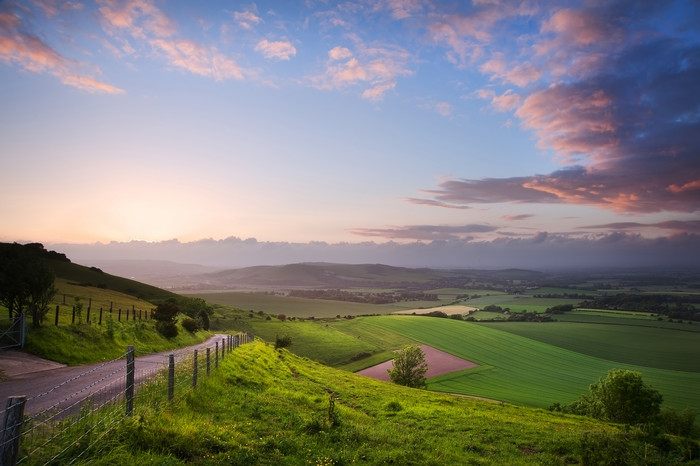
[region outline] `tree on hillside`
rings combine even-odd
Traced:
[[[662,401],[662,394],[642,381],[642,373],[630,370],[614,369],[607,373],[606,377],[600,379],[598,383],[589,386],[590,395],[584,395],[572,404],[563,408],[563,411],[586,415],[607,421],[631,425],[640,424],[654,421],[659,414]]]
[[[399,351],[396,355],[393,361],[393,368],[388,370],[389,376],[391,381],[397,384],[415,388],[423,388],[427,385],[425,375],[428,369],[427,363],[425,361],[425,355],[419,345],[411,345]]]
[[[14,318],[24,312],[26,305],[33,318],[33,325],[39,328],[48,309],[48,305],[56,292],[54,285],[55,275],[42,259],[42,255],[46,252],[41,244],[36,243],[25,245],[14,243],[12,244],[0,244],[0,303],[8,309],[10,318]]]
[[[178,329],[176,325],[177,319],[177,314],[181,311],[177,303],[174,299],[170,299],[156,306],[154,314],[154,318],[156,321],[156,328],[161,334],[167,338],[172,338],[178,335]]]

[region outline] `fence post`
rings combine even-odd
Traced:
[[[196,388],[197,384],[198,364],[198,350],[196,349],[194,350],[193,367],[193,388]]]
[[[0,464],[10,466],[16,465],[19,452],[20,441],[26,396],[14,396],[7,399],[5,414],[3,417],[2,431],[0,435]]]
[[[59,305],[56,305],[55,318],[55,326],[58,326],[59,312]]]
[[[225,339],[222,339],[222,353],[221,351],[222,358],[222,362],[225,356]]]
[[[87,312],[86,322],[89,324],[91,323],[90,316],[91,311],[91,307],[89,306],[88,305]]]
[[[100,308],[99,321],[99,325],[103,325],[102,324],[103,309],[101,306]]]
[[[169,354],[168,377],[168,400],[172,402],[174,395],[174,387],[175,369],[174,354]]]
[[[215,351],[215,368],[219,369],[218,368],[219,356],[219,344],[220,343],[216,342]]]
[[[122,311],[120,307],[118,310],[118,322],[122,321],[121,320],[121,312],[122,314],[121,310]]]
[[[234,338],[234,348],[236,348],[240,346],[240,340],[239,335],[235,335]]]
[[[208,346],[206,349],[206,375],[209,376],[210,374],[210,349]]]
[[[125,393],[126,401],[126,415],[131,416],[133,409],[134,385],[135,366],[134,355],[134,346],[130,345],[127,348],[127,356],[126,379],[126,389]]]
[[[76,311],[75,306],[73,306],[72,313],[72,324],[76,323],[75,322],[75,315]]]

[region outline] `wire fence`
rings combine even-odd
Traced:
[[[220,340],[194,349],[177,351],[170,354],[148,354],[135,359],[132,346],[119,358],[96,365],[36,395],[8,397],[5,408],[0,413],[2,428],[0,435],[0,466],[46,464],[73,464],[89,451],[91,456],[97,454],[110,443],[102,441],[121,422],[133,416],[135,409],[161,409],[178,397],[196,388],[199,379],[208,375],[238,346],[253,341],[254,335],[247,333],[226,336]]]

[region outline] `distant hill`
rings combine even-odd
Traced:
[[[21,245],[6,243],[0,243],[0,247],[4,248],[13,247],[22,247],[29,253],[42,259],[47,266],[53,270],[56,276],[69,282],[86,286],[91,286],[113,290],[151,302],[166,299],[175,295],[175,294],[152,285],[106,273],[96,267],[89,267],[73,263],[66,255],[59,252],[47,250],[39,243],[33,243]]]
[[[288,287],[325,288],[352,288],[375,287],[416,288],[461,287],[478,280],[501,283],[506,285],[514,281],[536,281],[544,275],[540,272],[515,269],[499,271],[469,270],[450,270],[396,267],[382,264],[343,264],[321,263],[299,263],[276,266],[258,266],[227,270],[179,278],[181,283],[189,282],[180,289],[228,289]]]

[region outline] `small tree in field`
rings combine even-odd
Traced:
[[[614,369],[608,372],[605,378],[601,378],[599,382],[589,386],[590,395],[584,395],[570,405],[562,407],[562,411],[586,415],[607,421],[632,425],[653,422],[659,415],[662,402],[662,394],[642,381],[642,373],[630,370]]]
[[[389,376],[391,381],[397,384],[415,388],[422,388],[426,387],[426,380],[425,375],[428,369],[427,363],[425,361],[425,355],[419,345],[411,345],[399,351],[393,361],[393,368],[388,370]]]

